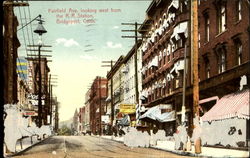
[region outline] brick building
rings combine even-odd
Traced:
[[[38,101],[39,81],[39,65],[38,58],[27,58],[28,62],[28,69],[27,67],[28,72],[27,81],[28,79],[28,84],[30,91],[30,97],[29,97],[31,105],[32,106],[37,110]],[[49,101],[49,74],[50,70],[48,66],[48,62],[47,58],[41,58],[41,90],[42,96],[42,117],[44,124],[46,124],[50,121],[46,120],[49,118],[46,116],[50,115],[51,108],[48,99]],[[30,98],[35,98],[33,99]]]
[[[150,38],[143,38],[142,48],[143,54],[142,65],[142,89],[142,106],[149,108],[166,104],[171,105],[167,111],[174,111],[176,116],[176,121],[161,123],[157,121],[144,120],[144,125],[150,129],[165,129],[167,135],[172,135],[177,125],[181,125],[181,116],[183,88],[184,68],[187,70],[186,81],[186,94],[185,98],[186,120],[189,127],[192,123],[193,100],[192,79],[192,62],[191,60],[192,54],[190,46],[190,36],[191,32],[190,23],[190,6],[189,1],[182,0],[176,1],[167,1],[153,0],[146,12],[147,17],[140,28],[143,35]],[[245,0],[234,0],[230,1],[220,0],[199,1],[198,13],[199,33],[199,80],[200,100],[206,99],[215,96],[220,98],[226,95],[240,90],[244,84],[249,86],[249,5],[249,1]],[[200,104],[201,116],[213,106],[215,102]],[[184,61],[184,55],[186,49],[187,63],[185,68]]]
[[[4,11],[3,10],[4,15],[3,16],[5,20],[3,22],[3,39],[4,37],[3,44],[3,65],[4,71],[3,70],[4,81],[4,88],[3,86],[4,92],[4,104],[11,104],[16,103],[18,102],[17,97],[17,74],[16,70],[17,68],[16,64],[17,54],[17,50],[20,45],[20,43],[17,37],[17,27],[19,24],[17,18],[14,14],[13,5],[9,5],[5,4]]]
[[[147,17],[140,29],[142,34],[150,38],[143,39],[142,50],[143,51],[142,58],[142,97],[142,106],[149,108],[157,106],[161,106],[165,112],[171,111],[177,113],[177,117],[179,115],[181,110],[182,90],[184,63],[184,58],[185,44],[188,44],[188,33],[187,35],[189,14],[187,1],[159,1],[153,0],[146,12],[147,13]],[[151,129],[155,128],[160,129],[165,129],[167,134],[173,134],[176,123],[179,123],[179,120],[175,121],[158,122],[159,121],[153,122],[148,120],[144,122],[142,118],[142,124]],[[146,32],[142,30],[149,30]]]
[[[90,122],[90,128],[92,133],[95,134],[101,134],[103,129],[103,126],[101,122],[101,116],[105,114],[106,112],[105,104],[105,100],[107,96],[107,88],[106,90],[107,83],[107,79],[102,77],[97,76],[94,80],[92,84],[90,92],[89,100]]]

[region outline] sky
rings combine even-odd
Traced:
[[[42,15],[43,25],[48,33],[42,35],[42,42],[46,45],[50,45],[53,47],[45,49],[52,50],[52,52],[43,54],[52,55],[49,65],[51,75],[56,75],[55,85],[53,92],[60,103],[59,116],[60,121],[64,121],[73,117],[75,109],[84,106],[85,100],[85,94],[96,76],[101,76],[105,77],[109,68],[101,66],[103,61],[117,60],[120,55],[125,55],[132,47],[134,43],[134,39],[121,38],[122,35],[134,35],[130,32],[121,32],[121,30],[128,29],[133,29],[133,26],[121,25],[121,23],[132,23],[137,22],[141,23],[145,20],[146,11],[151,1],[147,0],[141,1],[54,1],[29,1],[29,7],[15,7],[15,13],[18,19],[19,23],[18,29],[33,19],[40,14]],[[25,44],[36,44],[38,41],[38,35],[32,32],[37,26],[38,21],[35,21],[18,31],[18,35],[21,45],[18,50],[18,56],[27,56],[25,49]]]

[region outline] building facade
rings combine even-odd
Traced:
[[[172,135],[177,124],[180,124],[180,117],[177,116],[181,113],[182,99],[183,76],[184,64],[184,58],[185,44],[188,48],[188,20],[189,18],[188,5],[187,1],[158,1],[154,0],[150,5],[146,12],[147,13],[147,17],[140,29],[149,31],[145,32],[141,32],[143,36],[147,36],[150,38],[144,38],[142,45],[142,93],[142,107],[149,108],[156,106],[168,105],[167,108],[162,110],[166,112],[172,111],[176,113],[177,117],[176,121],[162,122],[156,121],[155,123],[146,121],[141,123],[150,129],[156,128],[165,130],[167,135]],[[190,85],[190,80],[188,77],[187,81],[187,85]]]
[[[88,90],[85,95],[85,109],[84,122],[83,131],[86,133],[91,131],[90,128],[90,95],[91,89],[88,89]]]
[[[192,54],[190,42],[191,41],[190,6],[189,1],[182,0],[176,1],[163,1],[153,0],[146,12],[147,16],[141,28],[141,35],[149,37],[143,39],[142,48],[142,83],[141,102],[142,107],[149,108],[165,105],[170,105],[166,110],[160,109],[167,112],[175,111],[175,121],[164,122],[141,119],[143,125],[150,129],[164,129],[167,135],[172,135],[178,125],[182,124],[181,118],[183,106],[185,110],[185,121],[187,126],[191,128],[193,115],[193,79]],[[199,55],[198,63],[199,73],[199,100],[203,103],[199,105],[200,116],[210,110],[215,104],[213,97],[221,98],[226,95],[238,92],[248,86],[249,88],[249,1],[245,0],[235,0],[231,1],[219,0],[212,0],[210,1],[199,1],[198,12],[199,35],[198,39]],[[183,92],[185,90],[185,100],[183,103]],[[183,88],[184,79],[187,87]],[[204,102],[204,98],[211,101]],[[186,64],[184,62],[186,52]],[[186,73],[184,76],[184,69]]]
[[[121,103],[123,103],[124,99],[124,75],[123,71],[125,70],[123,62],[124,56],[120,56],[119,58],[111,68],[107,75],[108,83],[108,96],[106,99],[107,109],[108,115],[110,112],[110,126],[115,126],[117,122],[117,120],[122,118],[123,117],[119,115],[119,108]]]
[[[106,105],[105,100],[107,97],[107,79],[102,77],[97,76],[94,80],[91,87],[89,103],[90,104],[89,108],[90,114],[90,128],[92,133],[95,134],[102,134],[104,127],[104,126],[101,119],[103,114],[104,116],[106,112]]]

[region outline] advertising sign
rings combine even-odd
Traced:
[[[109,123],[110,123],[109,115],[102,115],[101,118],[102,122],[106,124]]]
[[[120,104],[120,112],[125,114],[129,114],[134,113],[136,112],[136,108],[135,104]]]
[[[38,116],[38,113],[34,111],[26,111],[22,113],[24,114],[22,115],[27,116]]]

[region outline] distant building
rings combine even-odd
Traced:
[[[77,134],[78,130],[79,118],[79,114],[77,109],[76,109],[73,117],[73,121],[71,125],[71,129],[73,133],[73,134]]]
[[[90,128],[92,133],[95,134],[102,134],[104,127],[104,126],[101,121],[102,114],[103,116],[106,113],[105,100],[107,96],[107,79],[102,77],[97,76],[92,83],[89,97],[89,102],[90,120]]]
[[[110,123],[113,123],[113,125],[109,124],[113,127],[116,123],[118,119],[121,119],[121,116],[117,114],[119,114],[120,104],[124,102],[124,87],[123,89],[124,83],[124,78],[125,74],[122,71],[124,70],[124,66],[123,62],[124,56],[120,56],[111,69],[108,73],[107,75],[108,83],[108,99],[106,99],[107,103],[107,113],[110,114]],[[111,79],[113,84],[111,85]],[[113,115],[112,112],[112,107],[113,109]],[[111,89],[112,87],[112,91]]]
[[[88,89],[88,90],[85,95],[85,111],[84,122],[83,131],[86,132],[91,132],[90,125],[90,95],[91,89]]]

